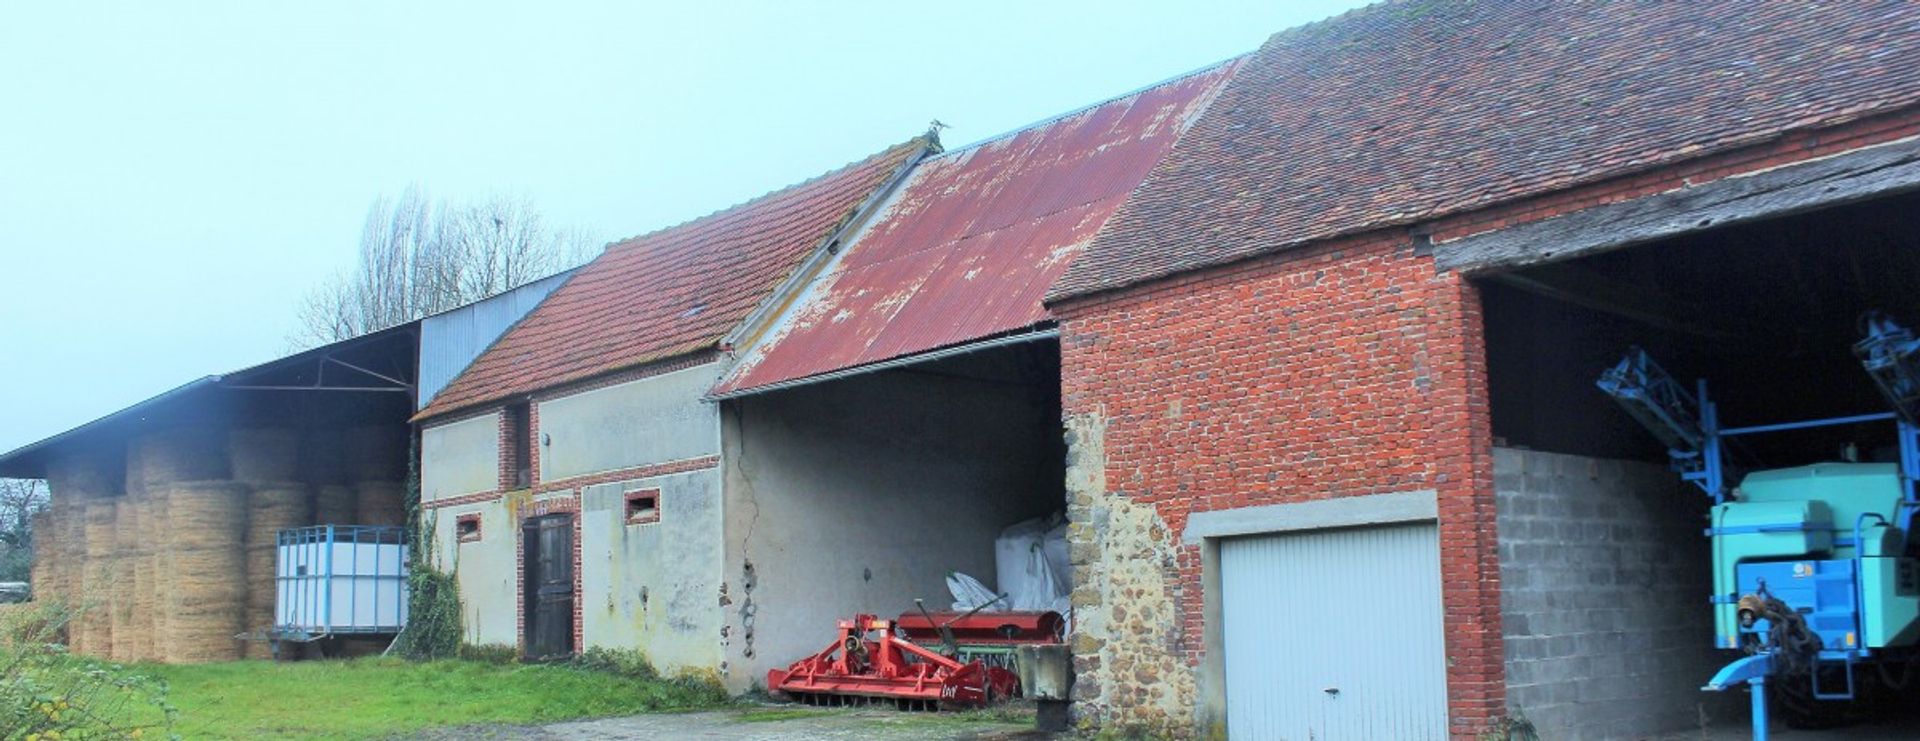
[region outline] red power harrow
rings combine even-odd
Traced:
[[[893,700],[904,708],[975,707],[1012,696],[1018,691],[1018,679],[1012,672],[977,661],[961,662],[894,636],[894,621],[864,614],[838,623],[840,636],[831,646],[784,669],[769,670],[766,687],[771,691],[813,704],[846,704],[852,701]]]

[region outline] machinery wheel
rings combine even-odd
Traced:
[[[1765,685],[1769,693],[1772,712],[1791,729],[1827,729],[1846,724],[1850,703],[1843,701],[1820,700],[1813,697],[1811,680],[1808,676],[1771,678]],[[1838,677],[1834,677],[1834,681],[1845,681]]]

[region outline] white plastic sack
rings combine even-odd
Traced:
[[[1064,522],[1052,523],[1048,517],[1021,522],[1006,528],[996,540],[995,546],[998,587],[1008,600],[992,609],[1023,611],[1049,610],[1063,612],[1069,605],[1070,585]]]
[[[994,600],[999,596],[977,579],[963,573],[949,572],[946,578],[946,584],[954,600],[951,608],[956,611],[967,612]]]

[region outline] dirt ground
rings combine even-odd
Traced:
[[[451,741],[455,739],[483,739],[497,741],[558,741],[670,739],[717,741],[901,741],[927,739],[945,741],[1025,741],[1047,739],[1051,736],[1033,732],[1030,719],[963,714],[911,713],[872,709],[826,709],[787,707],[753,707],[720,711],[654,714],[532,726],[475,726],[441,729],[409,737],[429,741]]]

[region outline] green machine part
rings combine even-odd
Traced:
[[[1714,507],[1711,516],[1715,595],[1735,595],[1736,566],[1741,562],[1807,559],[1854,559],[1854,527],[1862,514],[1872,513],[1892,523],[1902,494],[1898,465],[1877,463],[1824,463],[1749,473],[1736,490],[1734,500]],[[1895,528],[1874,523],[1863,527],[1860,569],[1863,647],[1874,648],[1914,644],[1920,637],[1920,565],[1901,553],[1905,541]],[[1723,648],[1738,648],[1736,605],[1722,601],[1715,605],[1717,645]]]

